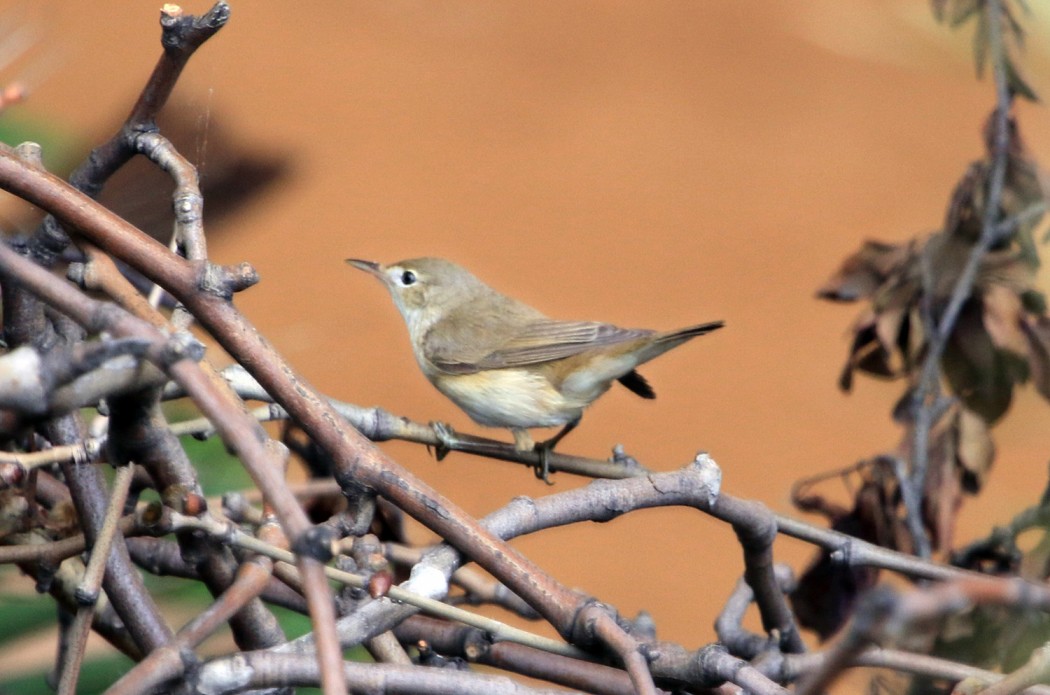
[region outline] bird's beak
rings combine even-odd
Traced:
[[[358,269],[366,272],[382,280],[383,279],[382,266],[376,262],[358,259],[351,258],[345,259],[348,264]]]

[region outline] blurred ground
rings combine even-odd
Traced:
[[[497,287],[556,316],[664,329],[721,317],[728,327],[644,368],[659,397],[648,403],[616,388],[593,408],[562,448],[573,453],[603,458],[617,441],[649,467],[671,470],[707,449],[724,469],[724,489],[788,513],[791,482],[890,449],[900,436],[887,415],[900,386],[861,380],[849,397],[835,389],[854,309],[815,301],[814,290],[865,237],[898,240],[939,226],[952,186],[980,149],[978,130],[992,104],[991,84],[976,81],[969,51],[971,28],[953,32],[934,23],[926,2],[740,1],[731,3],[580,1],[234,3],[231,23],[189,64],[176,95],[252,148],[292,157],[293,177],[210,241],[214,260],[253,263],[263,280],[236,303],[316,387],[337,398],[473,430],[466,416],[430,388],[415,366],[399,316],[380,286],[342,264],[347,255],[385,261],[437,254],[457,260]],[[516,544],[564,582],[592,593],[630,615],[644,608],[653,614],[661,637],[696,647],[712,639],[715,614],[743,569],[730,528],[682,511],[653,511],[610,523],[542,534]],[[48,77],[16,115],[97,140],[117,127],[158,55],[157,3],[99,0],[89,5],[51,1],[12,5],[37,27],[45,48],[59,56]],[[1025,392],[996,434],[1000,455],[985,494],[965,506],[960,535],[976,536],[1036,499],[1047,479],[1046,405]],[[421,448],[394,443],[383,448],[474,514],[482,515],[517,495],[548,494],[527,470],[457,454],[438,464]],[[1038,4],[1026,64],[1036,91],[1050,95],[1046,7]],[[1050,163],[1050,119],[1044,107],[1021,108],[1021,126],[1041,163]],[[784,540],[777,557],[802,569],[810,549]],[[584,483],[558,474],[555,492]]]

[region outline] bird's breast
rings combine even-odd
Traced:
[[[542,370],[508,368],[461,375],[427,374],[433,384],[462,409],[476,422],[485,426],[523,428],[559,426],[578,418],[589,401],[582,401],[564,395],[555,388]]]

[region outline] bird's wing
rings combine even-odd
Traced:
[[[504,335],[497,341],[486,331],[463,324],[454,339],[446,333],[443,341],[429,335],[425,341],[424,350],[428,360],[441,371],[456,374],[539,364],[572,356],[591,349],[617,344],[649,335],[652,331],[624,329],[606,323],[561,321],[540,318],[523,324],[511,335]],[[470,342],[471,332],[479,339]],[[481,339],[481,334],[485,334],[487,339]]]

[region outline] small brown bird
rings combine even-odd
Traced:
[[[618,381],[640,397],[651,399],[656,394],[635,368],[692,338],[723,327],[721,320],[665,332],[640,329],[624,329],[606,323],[553,320],[526,304],[495,291],[461,266],[440,258],[417,258],[386,265],[358,259],[346,259],[349,264],[378,278],[390,292],[407,325],[416,360],[429,381],[480,425],[512,429],[517,450],[538,450],[541,462],[536,475],[548,481],[548,453],[579,423],[584,409]],[[564,426],[555,436],[539,444],[533,444],[528,428]]]

